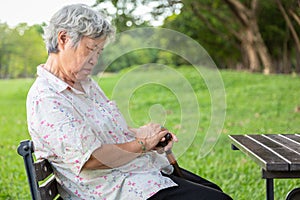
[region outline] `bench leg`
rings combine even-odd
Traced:
[[[273,179],[271,178],[267,178],[266,181],[266,199],[269,200],[274,200],[274,186]]]

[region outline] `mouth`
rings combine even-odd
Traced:
[[[87,74],[91,74],[92,70],[93,69],[83,69],[83,72]]]

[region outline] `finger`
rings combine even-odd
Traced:
[[[172,149],[174,141],[173,143],[172,139],[163,149],[165,150],[163,151],[167,151]]]
[[[165,139],[164,136],[168,133],[170,132],[167,130],[162,130],[158,133],[161,139]]]
[[[172,141],[177,142],[178,142],[178,139],[176,135],[170,132],[169,132],[172,136]]]

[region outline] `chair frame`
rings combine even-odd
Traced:
[[[29,183],[32,200],[42,200],[63,199],[59,196],[58,189],[58,184],[53,174],[53,170],[50,163],[46,159],[40,160],[35,162],[33,157],[34,147],[32,140],[22,140],[17,150],[18,154],[23,157],[26,171],[28,182]],[[40,181],[43,181],[43,183],[39,184]]]

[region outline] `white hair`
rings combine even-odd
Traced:
[[[58,53],[58,44],[57,39],[59,31],[65,31],[70,38],[73,43],[74,47],[76,47],[83,36],[86,36],[94,39],[102,37],[109,39],[113,37],[115,32],[114,28],[105,18],[101,13],[94,10],[88,6],[84,4],[72,4],[64,7],[54,14],[50,21],[49,25],[44,28],[44,39],[48,53]]]

